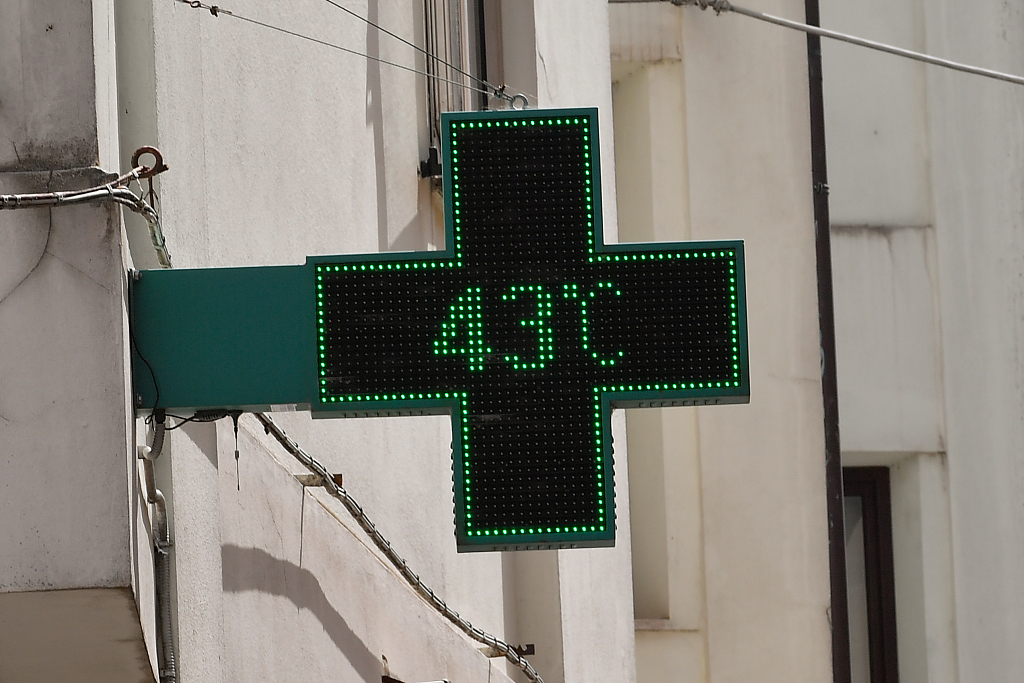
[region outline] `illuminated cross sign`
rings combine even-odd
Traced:
[[[610,415],[612,408],[747,402],[749,396],[742,242],[604,245],[602,234],[596,109],[456,113],[442,116],[447,251],[310,258],[305,266],[275,268],[282,279],[273,290],[315,291],[314,354],[297,353],[299,366],[316,365],[316,382],[299,382],[285,400],[219,395],[220,404],[308,403],[317,417],[451,413],[457,545],[460,551],[612,545],[615,529]],[[208,283],[221,291],[253,290],[255,278],[240,284],[234,271],[269,269],[230,269],[219,273],[236,284]],[[244,395],[271,394],[289,381],[283,373],[280,380],[263,379],[267,387]],[[193,373],[192,382],[205,382],[220,369],[214,364]],[[288,351],[269,348],[251,352],[250,357],[286,356]],[[210,402],[170,399],[165,405],[207,406]],[[255,322],[255,329],[287,325],[273,321]],[[291,372],[266,363],[263,373]],[[261,307],[251,306],[247,317],[266,315]],[[149,344],[159,344],[157,331],[148,331]],[[144,295],[148,272],[135,289]]]
[[[445,210],[450,247],[447,253],[316,260],[319,355],[319,408],[347,414],[399,408],[452,410],[457,537],[461,550],[523,546],[610,545],[615,538],[610,407],[747,401],[748,394],[742,250],[741,242],[604,245],[602,238],[596,109],[447,114],[443,117]]]

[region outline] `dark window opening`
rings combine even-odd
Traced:
[[[896,615],[889,469],[885,467],[844,467],[843,472],[844,506],[846,549],[847,590],[849,608],[851,683],[898,683]]]

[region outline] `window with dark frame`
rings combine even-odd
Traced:
[[[424,20],[427,81],[427,110],[429,129],[429,157],[421,163],[420,176],[433,179],[435,191],[440,191],[440,160],[441,114],[447,112],[488,110],[491,106],[491,99],[482,84],[491,76],[500,73],[500,8],[494,0],[424,0]]]
[[[890,483],[890,473],[888,467],[843,467],[843,479],[850,633],[851,683],[898,683],[897,639]]]

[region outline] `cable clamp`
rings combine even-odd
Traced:
[[[722,13],[731,11],[732,7],[728,0],[671,0],[672,4],[678,6],[683,6],[696,5],[702,10],[713,9],[717,15]]]
[[[142,146],[135,151],[131,159],[131,165],[133,169],[139,169],[137,176],[140,179],[149,179],[156,175],[168,170],[168,166],[164,162],[161,152],[157,148],[150,146]],[[152,167],[139,165],[140,157],[145,154],[151,154],[154,158],[154,162]]]
[[[529,101],[525,94],[519,93],[513,95],[506,92],[507,85],[504,84],[500,86],[491,86],[493,90],[491,95],[495,98],[508,102],[512,110],[529,108]],[[516,103],[521,103],[522,107],[516,107]]]
[[[203,3],[199,0],[177,0],[178,2],[189,5],[191,8],[198,9],[208,9],[215,18],[221,14],[231,15],[233,13],[216,5],[208,5]]]

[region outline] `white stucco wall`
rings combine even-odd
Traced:
[[[6,287],[0,300],[0,359],[4,388],[0,400],[3,497],[8,510],[0,525],[0,590],[14,590],[131,585],[125,414],[123,326],[120,232],[115,212],[111,208],[81,207],[24,210],[2,214],[4,249],[0,249]],[[4,174],[0,180],[3,193],[47,190],[48,174]],[[97,172],[63,174],[51,187],[88,187],[100,180]],[[49,491],[45,496],[26,482],[36,482]]]
[[[1024,573],[1024,511],[1019,502],[1024,484],[1024,435],[1021,350],[1024,255],[1024,189],[1020,180],[1024,173],[1024,91],[985,80],[931,70],[928,83],[934,182],[937,247],[940,276],[943,364],[952,525],[953,564],[959,672],[961,683],[1015,677],[1024,667],[1024,598],[1019,579]],[[927,50],[1017,74],[1024,73],[1024,8],[1013,3],[969,8],[944,1],[930,6],[926,22]]]
[[[822,54],[827,126],[841,124],[841,134],[829,141],[828,173],[830,189],[829,206],[832,225],[883,225],[923,227],[932,224],[932,192],[928,169],[931,146],[927,130],[926,64],[831,40],[824,40]],[[854,4],[833,0],[819,0],[822,25],[832,29],[921,52],[925,49],[924,3],[918,0],[895,4],[877,0],[868,0]],[[845,150],[856,150],[857,154],[847,154]]]
[[[152,560],[146,506],[134,463],[126,304],[126,246],[117,205],[98,204],[24,209],[0,213],[0,495],[5,513],[0,517],[0,618],[5,633],[0,678],[26,680],[64,678],[88,664],[82,680],[108,680],[110,676],[151,677],[154,653]],[[109,172],[117,171],[116,90],[113,80],[112,2],[4,3],[0,19],[0,194],[17,194],[84,189],[110,180]],[[67,648],[54,656],[54,641],[67,641]]]
[[[630,416],[634,511],[664,524],[634,529],[645,562],[665,562],[661,571],[634,560],[636,575],[651,582],[633,587],[638,603],[637,640],[638,680],[767,681],[828,680],[831,667],[823,441],[811,185],[806,43],[802,38],[737,17],[685,8],[613,6],[613,53],[625,58],[616,71],[616,152],[619,157],[620,234],[629,240],[743,239],[745,243],[752,395],[750,405],[692,409],[678,408]],[[778,2],[759,8],[786,16],[802,16],[803,3]],[[665,38],[674,21],[680,28],[675,49]],[[654,63],[642,64],[647,55],[661,56]]]
[[[0,170],[44,171],[91,166],[97,164],[100,144],[97,121],[97,95],[93,56],[93,2],[64,3],[59,0],[44,0],[30,3],[6,3],[0,10],[0,39],[4,57],[0,71],[2,117],[0,122]]]
[[[864,455],[847,457],[849,464],[869,464],[873,453],[936,453],[945,451],[943,393],[938,311],[938,276],[935,251],[935,231],[930,227],[836,225],[832,229],[833,279],[837,316],[836,327],[842,444],[845,451]],[[845,141],[837,141],[832,158],[841,157],[848,148]]]
[[[1021,670],[1022,597],[1016,579],[1024,566],[1024,516],[1018,503],[1021,488],[1022,396],[1020,391],[1021,231],[1024,226],[1024,132],[1020,124],[1024,98],[1020,88],[828,43],[823,48],[836,288],[841,420],[845,464],[889,464],[893,478],[893,514],[901,681],[973,681],[1011,679]],[[906,4],[821,2],[824,25],[972,64],[1018,74],[1024,72],[1022,9],[1012,4],[964,7],[944,0],[925,0]]]

